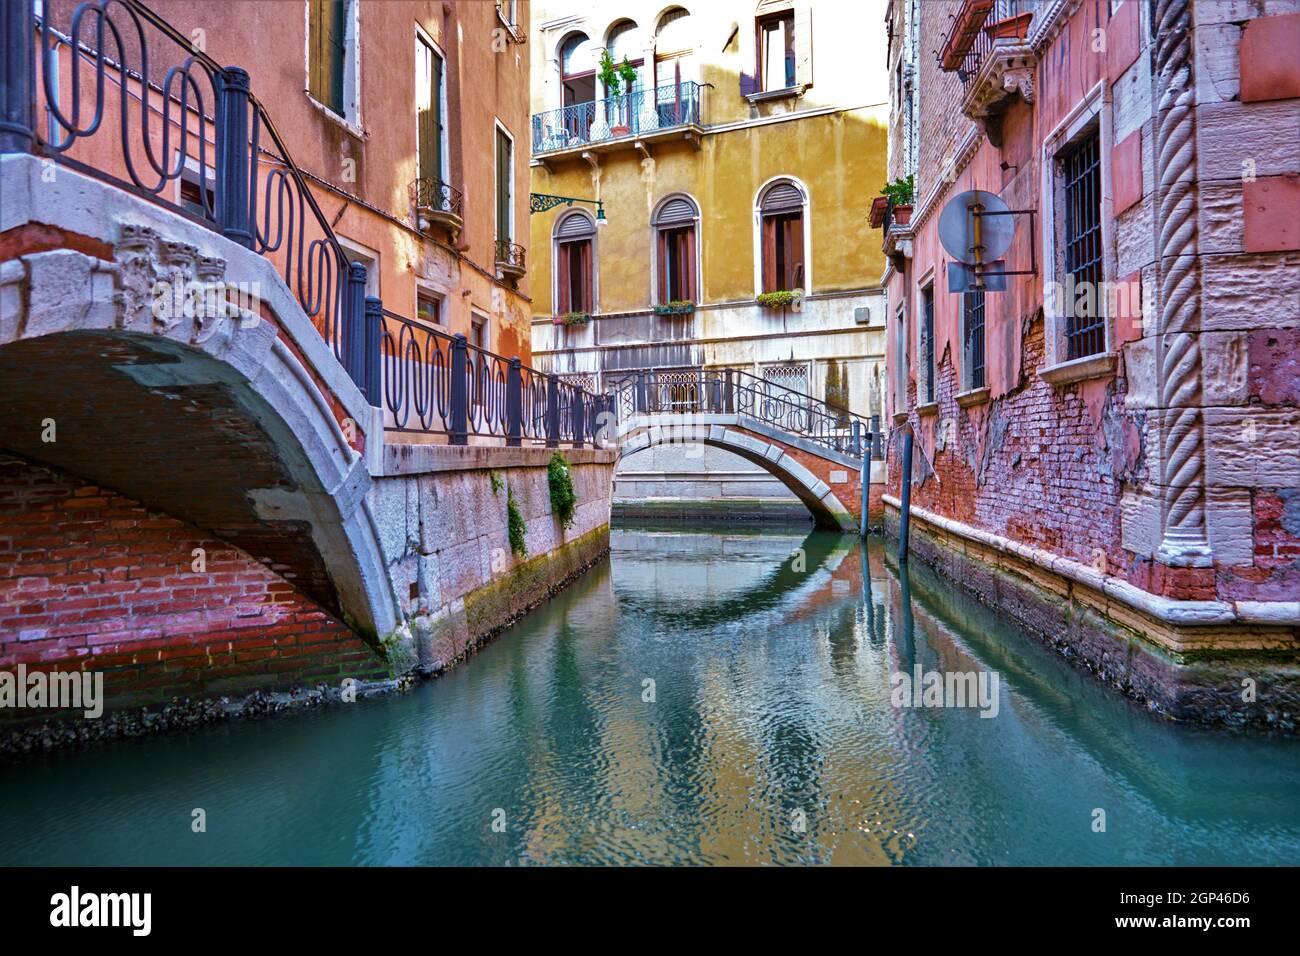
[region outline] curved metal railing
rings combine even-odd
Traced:
[[[840,454],[858,456],[879,430],[867,418],[776,382],[761,378],[743,370],[689,368],[685,369],[652,369],[639,372],[615,382],[614,397],[618,419],[626,421],[637,415],[737,414],[746,416]]]
[[[29,149],[149,199],[206,225],[272,260],[302,308],[355,380],[364,387],[364,335],[347,336],[345,327],[359,329],[364,273],[354,270],[263,104],[250,92],[247,72],[223,66],[139,0],[89,0],[74,7],[61,30],[54,21],[64,4],[29,4],[31,21],[5,17],[4,56],[30,63],[28,121],[6,126],[0,150]],[[116,144],[101,145],[115,127]],[[354,325],[345,314],[350,308],[359,314]]]

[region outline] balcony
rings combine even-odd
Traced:
[[[532,116],[532,153],[542,160],[590,151],[600,151],[607,143],[612,147],[669,139],[683,134],[698,146],[698,134],[701,130],[701,86],[692,81],[659,85],[652,90],[639,89],[598,100],[575,104]]]
[[[523,246],[504,239],[497,239],[495,245],[495,267],[505,276],[516,280],[526,274],[525,250]]]
[[[454,236],[463,228],[463,197],[461,192],[448,184],[435,179],[421,178],[412,182],[408,188],[411,202],[415,210],[419,231],[427,233],[438,227],[444,228]]]
[[[962,112],[980,124],[994,146],[1001,145],[1001,113],[1017,94],[1028,104],[1034,101],[1033,76],[1038,58],[1029,42],[1030,27],[1045,0],[965,0],[953,20],[942,50],[937,55],[942,70],[957,73],[963,89]]]

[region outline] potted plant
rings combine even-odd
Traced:
[[[796,303],[799,294],[794,291],[785,290],[760,293],[755,299],[761,307],[769,309],[782,309]]]
[[[1007,39],[1023,40],[1027,37],[1029,25],[1034,14],[1030,11],[986,25],[984,31],[990,40]]]
[[[906,177],[897,179],[883,187],[881,191],[892,209],[892,220],[902,227],[910,222],[910,217],[913,210],[912,206],[914,185],[914,180],[912,174]]]
[[[600,67],[598,74],[606,94],[605,102],[611,137],[626,136],[630,131],[629,102],[630,97],[620,97],[620,91],[624,85],[631,91],[631,83],[625,70],[630,71],[631,81],[635,81],[635,70],[625,58],[623,64],[615,64],[607,48],[601,52]],[[614,116],[608,115],[612,109]]]
[[[562,325],[569,326],[584,325],[590,322],[592,317],[590,313],[578,311],[572,311],[561,314],[557,314],[552,317],[552,321],[554,325]]]

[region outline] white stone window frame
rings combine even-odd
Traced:
[[[344,70],[344,93],[345,115],[340,115],[329,106],[316,99],[310,92],[311,78],[311,1],[304,0],[304,42],[303,73],[304,93],[310,103],[327,117],[341,125],[350,133],[359,138],[366,138],[362,124],[361,97],[361,47],[360,0],[351,0],[348,5],[348,15],[346,45],[347,57]]]
[[[503,239],[513,244],[517,242],[517,232],[516,213],[517,197],[515,177],[515,169],[518,162],[517,142],[515,137],[499,117],[494,117],[494,130],[498,130],[505,134],[510,143],[510,169],[508,173],[509,201],[507,205],[509,216],[509,229],[510,235],[507,237],[495,236],[499,240]],[[493,208],[493,228],[496,228],[495,204],[500,191],[501,171],[497,166],[498,152],[494,133],[492,146],[494,177]]]
[[[338,243],[350,261],[365,260],[373,264],[373,268],[368,267],[365,295],[381,298],[381,255],[379,251],[350,238],[337,234]]]
[[[1102,269],[1104,286],[1116,280],[1117,265],[1112,176],[1112,153],[1114,138],[1114,122],[1111,89],[1102,79],[1084,96],[1044,139],[1040,155],[1041,254],[1043,273],[1044,305],[1045,363],[1037,374],[1056,385],[1110,374],[1115,365],[1114,317],[1109,314],[1109,296],[1102,294],[1098,303],[1103,315],[1104,346],[1101,352],[1073,360],[1067,359],[1066,318],[1059,310],[1060,298],[1046,294],[1053,284],[1064,282],[1064,214],[1057,215],[1062,203],[1064,183],[1058,160],[1072,146],[1096,128],[1099,138],[1099,155],[1101,186]]]
[[[592,316],[599,315],[600,289],[600,229],[596,220],[586,209],[569,209],[555,218],[551,234],[551,295],[552,311],[558,314],[560,279],[559,270],[559,253],[562,240],[560,233],[564,222],[570,219],[579,218],[586,220],[591,229],[591,294],[592,300],[589,311]]]
[[[703,227],[702,207],[693,194],[679,190],[663,196],[655,205],[652,211],[650,222],[651,232],[651,256],[649,286],[651,307],[663,304],[658,301],[659,290],[658,275],[658,235],[661,229],[657,222],[661,210],[674,199],[683,198],[690,202],[695,211],[693,224],[695,231],[695,244],[694,267],[697,305],[703,303],[702,273]],[[593,299],[598,296],[593,288]],[[596,285],[595,278],[592,286]]]
[[[421,295],[436,300],[438,307],[438,320],[431,326],[443,331],[447,331],[449,327],[449,309],[450,301],[446,291],[428,280],[420,277],[416,277],[414,301],[416,305],[414,317],[417,322],[421,320],[419,314],[419,300]]]
[[[443,133],[440,144],[439,164],[444,183],[450,184],[452,178],[450,174],[450,139],[448,122],[447,77],[447,56],[442,48],[424,28],[416,23],[416,81],[419,82],[419,47],[423,43],[442,61],[441,80],[438,91],[439,101],[439,120]],[[412,118],[417,146],[416,159],[418,176],[419,150],[419,117],[417,108],[413,113]]]
[[[916,286],[916,310],[914,335],[909,336],[909,342],[915,345],[917,409],[925,409],[937,405],[939,351],[933,339],[939,326],[938,317],[938,296],[935,267],[931,266],[919,279]],[[923,389],[924,381],[922,361],[925,356],[922,338],[925,325],[924,298],[928,290],[931,300],[931,349],[929,360],[932,369],[933,395]],[[904,382],[903,402],[906,407],[906,383]]]
[[[755,298],[763,292],[762,203],[763,196],[772,185],[779,182],[789,182],[798,189],[802,197],[804,260],[804,272],[803,291],[805,295],[811,295],[814,288],[813,279],[814,260],[813,255],[811,203],[810,192],[806,184],[799,178],[789,174],[781,174],[772,177],[762,183],[756,192],[753,203],[753,220],[752,224],[754,267],[754,292]],[[702,250],[702,243],[697,243]]]

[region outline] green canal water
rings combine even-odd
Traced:
[[[903,583],[884,560],[884,544],[797,530],[732,528],[707,530],[615,529],[611,557],[452,673],[401,696],[44,758],[0,770],[0,864],[796,864],[1300,864],[1300,745],[1282,740],[1228,735],[1158,723],[917,565]],[[894,706],[892,674],[923,671],[997,673],[996,709]],[[193,809],[206,811],[206,833],[191,832]]]

